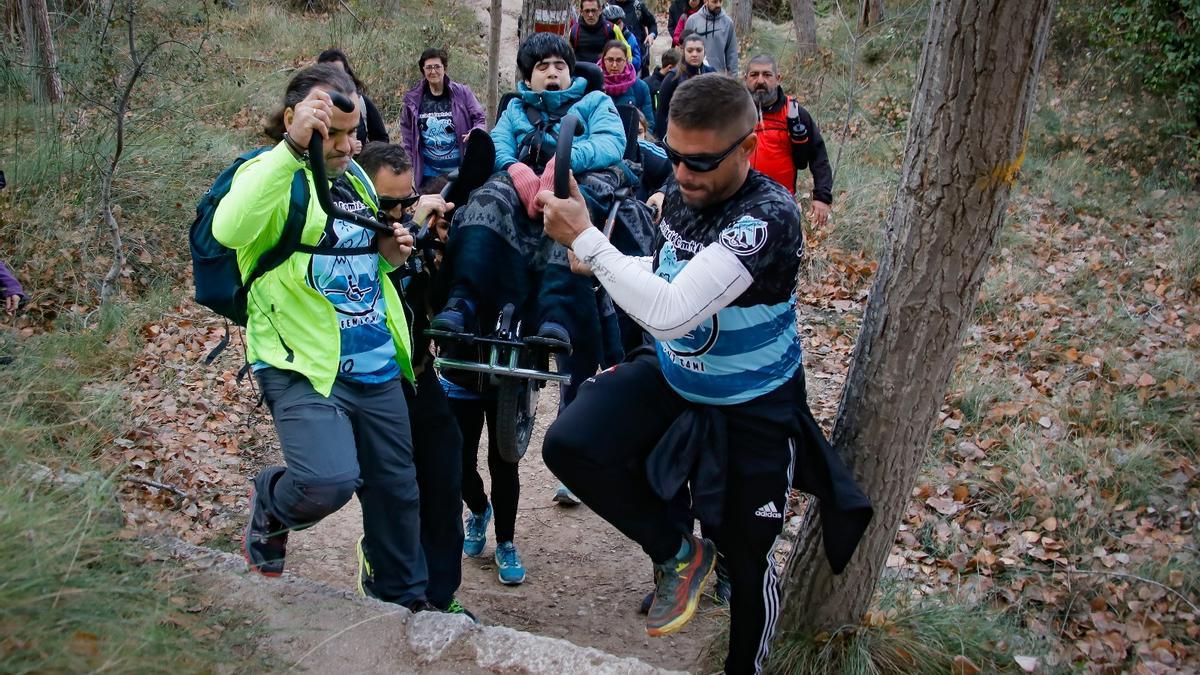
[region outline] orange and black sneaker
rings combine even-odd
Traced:
[[[653,601],[647,613],[646,631],[649,636],[656,637],[679,631],[694,615],[705,585],[714,568],[717,554],[715,545],[709,539],[701,539],[688,535],[690,551],[683,559],[676,558],[656,566],[656,585]]]

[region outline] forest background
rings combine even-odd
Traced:
[[[382,2],[7,0],[0,58],[5,189],[0,192],[0,251],[31,294],[24,310],[0,331],[0,353],[14,360],[0,369],[0,580],[0,670],[146,670],[168,658],[184,671],[207,671],[216,662],[247,670],[258,664],[253,607],[241,613],[204,609],[203,590],[139,538],[156,529],[229,549],[240,518],[239,428],[253,416],[254,393],[234,380],[235,367],[207,368],[199,361],[223,334],[221,325],[192,305],[185,233],[198,197],[236,154],[262,142],[258,132],[289,75],[328,45],[356,54],[355,67],[387,121],[394,122],[424,46],[452,44],[455,76],[484,92],[487,31],[465,5],[412,0]],[[858,662],[930,672],[1012,669],[1136,669],[1153,673],[1194,668],[1198,657],[1197,449],[1200,444],[1200,196],[1200,1],[1122,0],[1101,4],[1065,0],[1056,13],[1021,173],[940,419],[874,605],[858,627],[777,648],[778,669],[803,670],[827,658],[852,671]],[[813,402],[819,419],[832,421],[896,187],[929,5],[893,0],[874,24],[861,27],[856,6],[815,2],[817,47],[800,50],[790,21],[793,3],[755,3],[754,31],[743,40],[743,55],[765,50],[781,58],[785,87],[818,116],[836,170],[834,223],[824,231],[810,231],[806,266],[800,282],[810,374],[833,393]]]

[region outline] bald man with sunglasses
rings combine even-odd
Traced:
[[[673,100],[664,147],[675,172],[665,188],[655,254],[645,259],[621,255],[591,223],[577,188],[567,200],[542,192],[547,234],[572,249],[576,272],[594,274],[615,302],[654,337],[654,347],[589,380],[547,432],[542,454],[549,468],[590,508],[643,547],[654,565],[656,585],[645,625],[648,635],[659,636],[679,630],[693,616],[719,551],[725,562],[731,585],[729,649],[725,673],[758,673],[763,669],[781,605],[778,572],[771,556],[786,513],[789,488],[793,485],[818,496],[830,565],[841,572],[871,516],[870,504],[826,441],[807,407],[794,295],[803,244],[799,211],[792,196],[775,181],[750,168],[757,114],[751,95],[737,79],[711,73],[690,79],[679,87]],[[693,518],[700,520],[711,540],[693,535]]]

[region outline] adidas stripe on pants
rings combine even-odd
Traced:
[[[640,545],[654,561],[661,562],[676,554],[682,534],[693,530],[690,516],[679,518],[680,508],[656,497],[645,476],[645,460],[672,422],[690,405],[667,385],[655,360],[635,358],[582,384],[575,400],[563,410],[546,435],[542,457],[555,474],[594,511]],[[781,533],[793,462],[792,427],[787,421],[764,413],[756,402],[723,407],[728,426],[729,461],[723,521],[719,528],[704,528],[724,557],[732,588],[730,642],[724,672],[736,674],[761,672],[780,611],[780,584],[771,561],[777,536]],[[803,406],[803,388],[785,385],[771,394],[777,411],[780,397],[799,396]]]

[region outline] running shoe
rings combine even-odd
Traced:
[[[466,617],[476,624],[480,623],[477,617],[463,606],[456,597],[453,596],[449,604],[443,611],[443,613],[461,615]]]
[[[442,610],[436,607],[436,606],[424,599],[420,599],[401,605],[413,612],[413,613],[430,612],[441,612]]]
[[[476,514],[468,509],[468,514],[465,525],[463,550],[465,555],[472,557],[477,557],[481,555],[486,545],[487,539],[487,528],[493,513],[490,503],[484,513]]]
[[[261,494],[268,494],[272,483],[284,472],[284,467],[268,467],[260,472],[252,482],[249,498],[250,512],[243,536],[243,553],[251,571],[270,577],[279,577],[283,571],[289,530],[280,522],[268,514],[259,498]]]
[[[510,541],[498,543],[494,555],[498,570],[498,577],[501,583],[508,585],[519,585],[525,581],[526,573],[514,543]]]
[[[358,563],[357,588],[360,597],[375,597],[370,590],[370,586],[373,582],[373,571],[366,554],[365,545],[365,539],[364,535],[360,535],[356,543],[356,555]]]
[[[583,502],[564,485],[560,484],[556,490],[552,501],[565,507],[571,507],[580,505]]]
[[[570,336],[566,328],[560,323],[553,321],[545,321],[539,328],[535,336],[525,338],[528,343],[542,345],[555,350],[564,351],[569,354],[572,350]]]
[[[364,536],[360,535],[356,544],[356,551],[358,563],[358,594],[362,597],[376,597],[370,590],[370,585],[373,581],[373,571],[367,557],[364,541]],[[475,623],[479,623],[475,615],[469,611],[460,603],[456,597],[452,597],[448,606],[444,609],[438,608],[430,603],[418,602],[410,605],[409,609],[415,612],[435,610],[450,614],[457,614],[465,616]]]
[[[656,566],[656,585],[654,599],[647,616],[646,627],[647,634],[654,638],[679,631],[694,615],[707,580],[713,571],[716,559],[716,547],[711,541],[688,535],[690,550],[682,559],[676,558]]]

